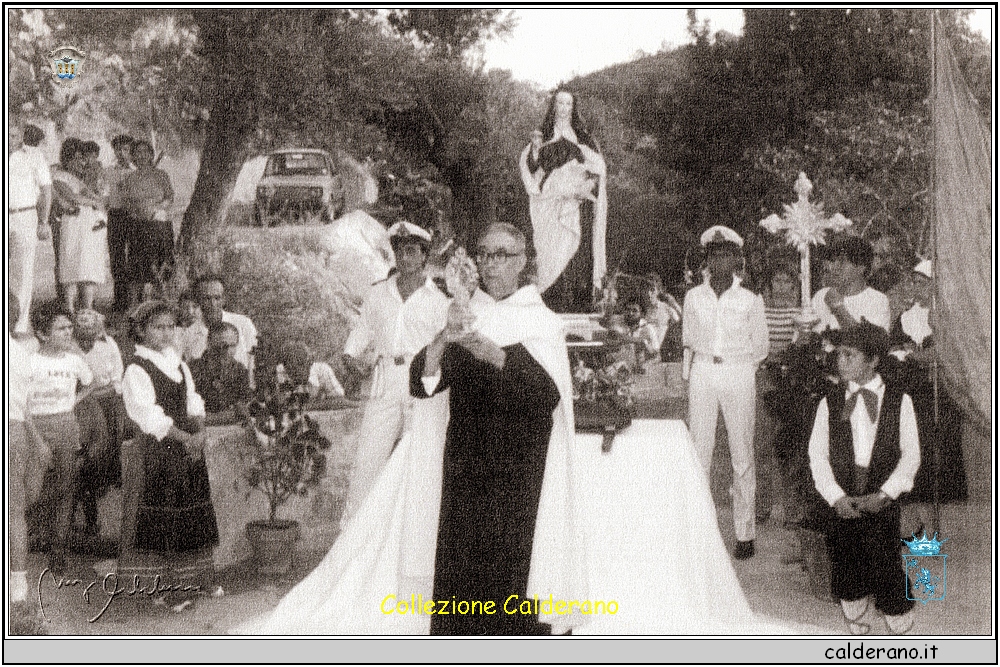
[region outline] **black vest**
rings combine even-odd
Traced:
[[[903,391],[902,387],[894,383],[885,385],[872,454],[868,468],[866,483],[860,495],[876,492],[890,476],[901,458],[900,435],[900,414]],[[836,384],[827,395],[827,403],[829,410],[829,461],[838,485],[850,495],[854,495],[856,467],[854,456],[853,437],[850,421],[841,419],[846,400],[844,384]]]
[[[154,388],[156,404],[160,406],[166,415],[171,418],[178,429],[190,432],[193,431],[187,412],[187,393],[186,380],[182,371],[182,378],[180,382],[175,382],[166,375],[152,361],[136,355],[131,362],[143,369],[149,377]]]

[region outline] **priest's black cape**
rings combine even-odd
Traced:
[[[527,588],[536,520],[555,408],[561,399],[556,383],[520,342],[503,348],[507,357],[501,369],[477,359],[464,348],[453,343],[446,348],[441,365],[441,378],[435,393],[450,387],[450,419],[445,440],[442,493],[433,588],[435,600],[493,601],[495,613],[435,615],[431,623],[431,634],[472,635],[549,634],[549,625],[538,623],[536,614],[504,613],[505,600],[516,594],[518,604],[527,598]],[[411,392],[415,397],[428,397],[422,380],[426,349],[411,364]]]

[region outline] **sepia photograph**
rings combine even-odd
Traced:
[[[985,663],[996,660],[995,259],[995,6],[451,6],[6,6],[7,240],[5,652],[11,662],[79,661],[67,637],[131,646],[148,662],[164,638],[205,639],[170,660],[329,661],[514,660],[522,647],[534,661],[819,662],[826,660]],[[343,654],[289,639],[347,638]],[[620,645],[596,638],[672,638],[677,644]],[[363,637],[476,637],[373,644]]]

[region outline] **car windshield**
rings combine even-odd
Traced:
[[[315,153],[281,153],[270,156],[265,171],[265,175],[278,176],[310,175],[308,176],[329,175],[329,170],[325,157],[321,154]]]

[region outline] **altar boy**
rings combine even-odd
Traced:
[[[840,381],[819,404],[809,445],[810,465],[817,490],[835,512],[828,524],[827,545],[831,566],[831,593],[841,601],[843,614],[852,634],[868,634],[871,628],[863,620],[871,598],[877,611],[883,613],[890,632],[901,635],[911,629],[913,601],[907,598],[910,584],[902,569],[899,538],[900,508],[897,498],[911,488],[920,463],[918,432],[911,398],[898,386],[886,385],[875,369],[888,350],[888,338],[883,328],[864,322],[830,334],[831,342],[837,345],[837,364]]]

